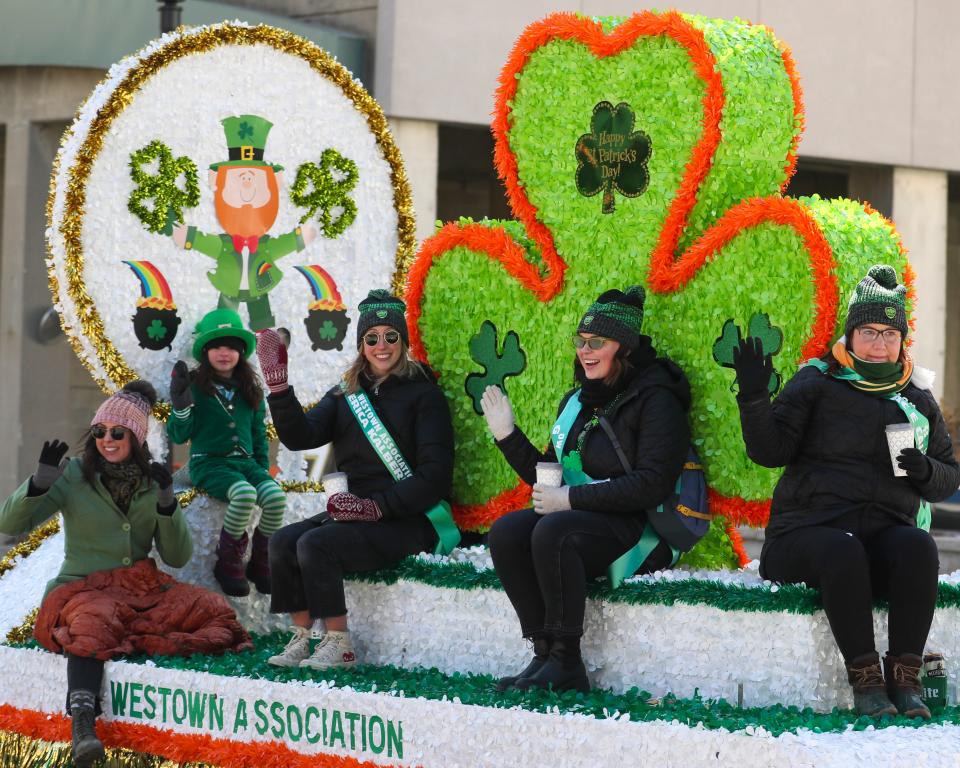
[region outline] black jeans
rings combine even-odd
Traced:
[[[370,571],[394,565],[407,556],[424,551],[433,551],[437,540],[436,532],[424,514],[410,518],[372,523],[356,522],[339,523],[328,519],[322,523],[313,518],[283,527],[271,536],[269,547],[271,575],[271,613],[287,613],[308,610],[312,618],[325,618],[341,616],[347,613],[343,582],[343,573]]]
[[[936,543],[927,532],[884,515],[849,514],[825,524],[795,529],[767,543],[761,558],[761,572],[765,578],[782,583],[805,583],[820,590],[826,615],[840,651],[847,663],[860,656],[875,651],[872,610],[873,599],[878,596],[889,600],[888,645],[891,655],[911,654],[922,655],[931,624],[937,596],[939,563]]]
[[[556,636],[577,637],[582,636],[587,581],[604,574],[609,565],[633,546],[641,536],[646,519],[575,510],[567,510],[540,516],[530,508],[505,515],[496,521],[490,531],[488,541],[496,571],[519,618],[523,636],[528,638],[542,632]],[[638,572],[649,572],[668,566],[671,559],[670,548],[661,542],[651,553]]]
[[[66,712],[70,713],[69,697],[71,692],[78,690],[91,691],[96,698],[95,710],[97,715],[101,714],[100,696],[105,662],[96,659],[66,654],[67,660],[67,703]]]

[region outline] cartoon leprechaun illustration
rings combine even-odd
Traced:
[[[230,159],[210,165],[209,182],[214,192],[216,213],[224,232],[218,235],[200,232],[195,226],[179,225],[172,229],[174,243],[185,249],[197,251],[215,260],[216,268],[208,274],[211,282],[220,293],[218,308],[238,309],[240,303],[247,304],[250,328],[256,332],[277,325],[270,306],[268,294],[281,281],[282,273],[274,262],[291,253],[302,250],[317,237],[317,230],[307,223],[288,233],[273,238],[267,233],[276,221],[279,205],[279,187],[282,183],[282,166],[263,162],[264,149],[272,123],[261,117],[248,114],[224,118],[222,122]]]

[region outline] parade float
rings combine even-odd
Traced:
[[[316,402],[354,356],[347,335],[369,287],[391,287],[406,294],[413,351],[439,373],[456,429],[454,516],[463,531],[483,532],[499,515],[528,504],[529,496],[491,443],[479,411],[479,394],[489,382],[506,388],[525,433],[546,445],[556,397],[571,384],[569,333],[599,289],[641,283],[647,290],[645,327],[656,347],[684,367],[694,392],[691,426],[709,485],[711,532],[673,570],[592,587],[583,652],[594,687],[590,693],[494,692],[491,680],[522,665],[528,654],[483,546],[410,558],[394,569],[353,577],[346,590],[361,666],[321,673],[272,668],[264,661],[282,645],[281,624],[260,595],[230,600],[255,639],[255,651],[222,657],[132,658],[107,663],[98,729],[114,766],[451,766],[656,764],[661,765],[949,765],[960,743],[957,707],[949,706],[924,725],[898,717],[872,722],[853,715],[841,659],[814,590],[764,583],[744,553],[736,527],[764,525],[777,472],[749,462],[740,437],[729,350],[737,335],[760,335],[775,352],[771,391],[840,333],[848,293],[873,262],[890,263],[909,285],[911,270],[894,225],[860,201],[786,197],[804,121],[800,87],[790,52],[765,26],[647,10],[610,20],[556,13],[527,27],[502,70],[493,113],[495,158],[515,219],[446,223],[415,252],[413,211],[401,159],[379,106],[350,74],[318,47],[283,30],[227,23],[168,34],[111,68],[63,137],[48,200],[48,271],[55,305],[73,349],[105,393],[136,377],[151,380],[166,399],[173,362],[189,356],[192,326],[218,303],[236,306],[252,330],[279,325],[290,329],[290,379],[304,403]],[[0,754],[5,765],[68,765],[69,721],[63,713],[64,659],[43,651],[30,638],[44,584],[61,563],[62,534],[53,518],[0,561]],[[181,480],[177,488],[195,540],[195,558],[176,577],[212,588],[211,563],[224,508]],[[220,171],[247,162],[264,169],[258,244],[237,241]],[[326,502],[323,488],[307,479],[301,456],[280,448],[277,459],[292,521],[313,513]],[[950,664],[959,656],[960,586],[945,576],[929,642]],[[233,252],[253,267],[251,280],[225,280],[222,262]],[[149,441],[156,456],[166,452],[161,430],[170,406],[160,404]],[[876,636],[886,636],[882,606]]]

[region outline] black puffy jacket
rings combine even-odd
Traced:
[[[279,395],[270,395],[267,400],[280,441],[290,450],[305,450],[332,443],[338,470],[347,473],[350,493],[375,500],[386,520],[421,515],[451,495],[453,458],[453,430],[446,398],[428,371],[411,380],[390,376],[375,390],[368,385],[364,389],[374,408],[413,471],[413,476],[396,482],[370,444],[337,386],[328,391],[317,405],[305,414],[291,387]]]
[[[743,437],[749,458],[764,467],[787,467],[774,491],[766,536],[768,540],[799,527],[820,524],[850,511],[883,511],[909,524],[914,523],[922,498],[932,502],[949,497],[960,485],[960,471],[941,412],[931,392],[910,383],[901,393],[931,422],[927,456],[933,468],[929,480],[921,484],[894,475],[885,433],[885,425],[907,422],[907,417],[894,401],[870,396],[809,366],[798,371],[771,404],[765,397],[739,403]]]
[[[673,491],[690,447],[690,435],[687,417],[690,401],[689,383],[681,370],[668,359],[659,358],[638,372],[625,390],[625,394],[608,418],[633,470],[626,474],[609,438],[600,426],[592,428],[585,439],[581,455],[584,472],[595,480],[606,479],[611,481],[577,486],[570,488],[570,504],[574,509],[637,516],[660,503]],[[510,465],[525,482],[534,484],[536,462],[557,462],[552,443],[542,455],[518,427],[511,435],[497,443]],[[584,406],[578,415],[564,445],[564,455],[576,448],[578,436],[594,413]],[[560,403],[558,414],[562,412],[576,388],[567,393]]]

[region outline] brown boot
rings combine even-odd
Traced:
[[[931,719],[930,711],[921,698],[920,672],[922,664],[922,659],[919,655],[911,654],[903,654],[899,656],[893,656],[887,653],[884,659],[888,695],[901,715],[911,718],[919,717],[923,719]]]
[[[887,696],[883,674],[878,653],[874,651],[855,658],[846,666],[849,681],[853,688],[854,700],[854,708],[857,714],[878,718],[885,715],[896,715],[897,709]]]
[[[224,529],[221,529],[217,551],[217,560],[214,567],[214,575],[224,593],[231,596],[239,597],[248,595],[250,590],[249,585],[244,572],[243,559],[248,543],[248,536],[246,532],[239,538],[235,538]]]

